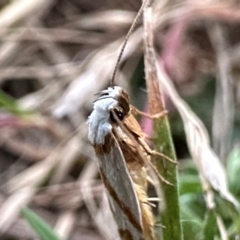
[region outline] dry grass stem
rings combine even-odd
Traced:
[[[40,0],[33,1],[29,0],[16,0],[14,1],[13,1],[2,10],[1,9],[0,18],[0,26],[1,30],[0,33],[1,37],[4,33],[6,33],[7,28],[12,26],[13,25],[34,14],[36,10],[38,10],[42,8],[45,8],[48,4],[50,5],[52,1]]]
[[[231,148],[231,138],[233,129],[234,119],[234,93],[232,83],[233,83],[231,73],[231,65],[229,55],[226,49],[227,49],[226,35],[223,28],[217,24],[216,24],[209,29],[209,33],[212,43],[215,48],[216,55],[217,59],[218,81],[216,83],[216,94],[214,106],[213,121],[212,133],[213,135],[213,144],[215,152],[218,154],[222,163],[226,165],[228,155]]]
[[[108,45],[103,49],[96,51],[82,64],[87,66],[80,76],[71,83],[61,99],[57,102],[53,108],[53,115],[58,118],[73,114],[77,112],[79,108],[81,108],[83,104],[86,104],[85,99],[89,98],[89,96],[92,96],[92,103],[94,100],[94,95],[97,93],[107,85],[109,81],[109,75],[110,77],[113,69],[114,69],[115,61],[117,58],[118,51],[115,51],[121,46],[122,40],[115,42]],[[139,33],[137,30],[130,38],[124,54],[121,61],[123,61],[133,52],[137,49],[139,42],[140,44],[141,39],[139,39]],[[104,67],[107,63],[108,68]],[[92,69],[96,69],[93,73]],[[99,75],[101,77],[99,80]],[[98,84],[94,83],[98,82]]]
[[[64,212],[60,215],[55,227],[55,230],[61,238],[65,239],[69,239],[69,237],[72,231],[74,226],[74,222],[76,221],[76,217],[74,211],[69,210],[69,211]]]
[[[118,233],[116,224],[112,215],[112,213],[109,207],[108,198],[104,195],[107,193],[103,192],[102,199],[102,203],[105,206],[101,209],[105,211],[104,212],[100,210],[99,209],[96,204],[96,203],[92,194],[92,189],[91,185],[93,185],[89,182],[83,182],[81,185],[81,191],[86,188],[90,190],[86,192],[82,192],[82,194],[85,204],[89,211],[92,217],[93,218],[98,229],[104,237],[104,239],[110,240],[113,239],[119,240],[118,238],[119,234]],[[105,222],[105,223],[109,223],[107,225],[103,224],[101,224]],[[111,228],[110,225],[108,225],[111,224]]]
[[[236,206],[234,207],[239,207],[239,203],[228,190],[226,175],[225,170],[219,159],[210,146],[209,136],[205,127],[201,121],[184,101],[180,97],[176,91],[171,81],[162,68],[162,67],[159,63],[158,70],[158,77],[159,81],[164,88],[164,89],[168,94],[178,110],[182,118],[189,148],[191,154],[195,163],[199,170],[200,175],[203,182],[203,186],[208,186],[208,183],[226,199]],[[211,208],[216,205],[212,201],[207,202],[208,207]],[[204,187],[207,191],[211,191],[209,187]]]
[[[13,194],[3,203],[0,209],[0,234],[2,234],[8,229],[18,216],[23,206],[25,206],[31,199],[35,193],[35,189],[34,189],[30,187],[24,187]]]
[[[66,239],[72,240],[81,238],[90,240],[109,239],[116,239],[117,231],[99,178],[96,157],[92,148],[86,138],[87,120],[97,93],[108,86],[114,69],[121,45],[141,3],[133,0],[119,1],[34,0],[15,0],[0,2],[0,131],[0,202],[0,230],[3,238],[16,240],[37,239],[30,227],[18,215],[25,204],[42,217]],[[182,117],[190,151],[199,171],[208,209],[213,207],[217,217],[218,228],[222,239],[227,239],[228,225],[224,226],[226,220],[215,208],[215,190],[235,205],[240,205],[229,191],[227,186],[225,170],[219,159],[228,166],[227,156],[232,153],[232,144],[238,137],[240,95],[239,80],[239,67],[240,47],[238,34],[240,21],[239,3],[235,1],[205,1],[201,2],[187,1],[151,1],[152,6],[145,10],[144,25],[139,21],[134,32],[129,39],[117,71],[116,84],[126,89],[131,94],[131,103],[139,108],[143,107],[146,95],[141,89],[145,88],[143,77],[141,56],[145,55],[146,79],[154,82],[149,88],[150,110],[157,114],[166,107],[161,101],[163,97],[170,116],[174,114],[165,92],[168,93]],[[206,80],[215,83],[209,76],[217,78],[217,90],[213,120],[214,152],[211,147],[207,129],[211,128],[211,120],[206,118],[212,114],[211,103],[205,96],[215,94],[208,89],[203,91]],[[192,101],[200,92],[204,92],[203,101],[209,101],[196,108],[196,114],[203,106],[205,126],[182,99],[179,95],[190,97]],[[162,56],[163,67],[156,64],[155,53]],[[150,137],[152,126],[142,123],[143,128]],[[158,204],[164,211],[167,206],[163,198]],[[155,149],[161,153],[164,149],[164,145],[158,144]],[[158,79],[164,91],[160,92],[156,80]],[[153,186],[157,182],[150,170]],[[178,94],[172,85],[172,80],[176,86]],[[168,161],[161,169],[168,168]],[[177,167],[171,163],[169,167]]]

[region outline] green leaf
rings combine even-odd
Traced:
[[[182,211],[182,207],[187,207],[185,208],[191,209],[192,213],[193,211],[195,215],[198,216],[199,219],[202,219],[200,220],[201,222],[204,217],[206,210],[204,199],[202,194],[190,193],[188,193],[180,196],[180,201],[181,209]]]
[[[27,111],[22,109],[18,106],[17,101],[9,95],[5,93],[5,92],[0,89],[0,107],[8,111],[17,115],[23,116],[21,115],[28,115],[33,113],[31,111]]]
[[[181,204],[181,223],[182,223],[184,239],[186,240],[191,239],[198,240],[200,236],[200,234],[202,227],[202,221],[196,213],[190,208],[185,204]],[[180,199],[181,201],[181,198]]]
[[[181,213],[181,221],[183,228],[184,239],[186,240],[190,240],[194,239],[195,240],[199,240],[201,236],[200,232],[201,233],[203,228],[203,224],[204,214],[206,211],[204,200],[202,194],[197,194],[193,192],[194,193],[187,193],[180,196],[180,203],[181,209],[180,207]]]
[[[24,217],[29,223],[41,239],[42,240],[62,240],[46,222],[36,214],[28,208],[26,207],[22,209],[22,213]]]
[[[215,210],[211,209],[206,213],[206,219],[205,217],[204,225],[202,233],[201,239],[204,240],[214,239],[215,233],[216,235],[217,226],[216,219]]]
[[[179,185],[180,195],[187,193],[198,193],[202,192],[202,188],[200,183],[199,178],[197,175],[189,174],[183,174],[179,176]]]
[[[237,195],[240,196],[240,158],[240,152],[239,148],[236,147],[232,152],[229,159],[227,166],[227,172],[229,187],[232,192]]]
[[[228,229],[228,234],[229,232],[230,239],[235,239],[237,238],[235,237],[240,235],[240,218],[239,213],[238,215],[234,220],[232,224]]]

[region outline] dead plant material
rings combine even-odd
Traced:
[[[110,79],[121,43],[141,3],[133,0],[121,1],[95,1],[58,0],[54,1],[38,0],[16,0],[12,1],[1,1],[0,22],[0,88],[11,96],[20,109],[34,111],[35,117],[22,116],[8,111],[2,104],[6,104],[0,95],[0,141],[1,197],[4,201],[1,205],[0,225],[5,232],[4,236],[18,239],[14,226],[22,226],[17,219],[22,205],[28,204],[39,213],[43,212],[52,213],[44,215],[45,220],[53,225],[57,221],[56,229],[69,240],[78,240],[80,235],[89,240],[102,239],[100,231],[105,238],[115,239],[111,227],[103,224],[104,217],[109,224],[113,223],[106,199],[102,194],[102,187],[99,182],[94,154],[86,139],[86,121],[96,94],[106,87]],[[219,69],[219,79],[224,80],[226,73],[231,72],[233,89],[233,104],[239,104],[239,63],[240,49],[238,33],[240,20],[239,5],[236,1],[227,2],[205,1],[200,3],[191,1],[154,1],[152,26],[155,40],[153,48],[161,53],[167,75],[175,82],[180,93],[185,93],[191,96],[202,89],[202,76],[209,74],[216,76]],[[209,182],[227,198],[232,200],[226,187],[225,173],[216,156],[209,146],[207,133],[201,123],[192,116],[185,104],[179,104],[189,137],[188,138],[204,181],[202,188],[206,189],[208,206],[214,205],[214,195]],[[138,26],[136,30],[130,38],[122,59],[117,77],[117,84],[126,89],[143,51],[141,47],[143,29]],[[228,25],[223,34],[223,47],[218,48],[218,37],[209,38],[207,30],[213,22],[220,26]],[[139,99],[141,87],[137,83],[132,91]],[[21,235],[24,240],[33,233],[26,231]],[[97,215],[97,221],[93,224],[90,215]],[[231,116],[230,108],[224,114],[226,118]],[[221,101],[225,101],[227,96],[225,92]],[[224,227],[219,225],[224,237]],[[47,217],[54,215],[54,221]],[[6,118],[6,112],[12,116]],[[228,131],[226,125],[224,137]],[[12,202],[19,198],[18,203]],[[176,102],[182,102],[177,98]],[[143,102],[139,101],[139,107]],[[82,128],[78,129],[82,123]]]
[[[233,80],[231,74],[231,65],[230,58],[227,51],[224,49],[227,49],[226,31],[224,31],[224,28],[217,24],[215,24],[209,28],[209,32],[210,38],[215,49],[217,60],[217,70],[218,72],[216,84],[216,94],[214,106],[213,119],[212,136],[213,134],[213,143],[214,149],[223,164],[226,164],[229,153],[231,150],[231,138],[233,130],[234,120],[234,101]]]
[[[168,94],[178,110],[182,118],[188,143],[189,149],[201,176],[201,180],[203,181],[203,187],[207,194],[209,193],[211,195],[211,187],[220,193],[225,199],[229,201],[237,208],[239,205],[238,201],[235,198],[228,190],[227,182],[225,170],[219,159],[210,146],[210,142],[208,134],[206,128],[202,122],[195,114],[186,103],[181,98],[176,91],[171,81],[164,71],[160,62],[158,69],[158,78],[161,85]],[[207,202],[207,206],[211,208],[215,206],[212,196]],[[211,186],[210,188],[209,183]]]

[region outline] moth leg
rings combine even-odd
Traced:
[[[152,155],[160,156],[161,157],[172,163],[177,164],[177,161],[174,160],[170,158],[163,154],[151,149],[144,140],[145,139],[139,138],[138,137],[138,141],[139,141],[141,145],[147,153],[147,154]]]
[[[144,116],[151,119],[156,119],[160,118],[164,116],[169,112],[165,110],[159,113],[155,114],[149,114],[139,110],[135,107],[133,106],[131,106],[131,110],[132,114],[137,115],[137,114],[140,115]]]
[[[148,160],[149,161],[144,161],[145,164],[148,165],[153,172],[155,176],[159,179],[160,182],[164,182],[166,184],[170,186],[174,186],[173,184],[168,181],[162,176],[160,174],[156,168],[152,163],[152,162]],[[151,183],[154,187],[155,185],[155,183],[153,179],[148,176],[147,179],[147,181]]]
[[[142,200],[142,203],[154,208],[156,207],[156,205],[147,201],[148,202],[144,201],[144,203]]]
[[[143,133],[143,137],[148,140],[153,141],[153,137],[148,135],[145,133]]]
[[[160,198],[156,197],[150,197],[152,198],[148,198],[146,203],[150,205],[150,206],[155,208],[156,206],[157,208],[157,205],[151,202],[160,202],[161,201]]]
[[[152,197],[150,198],[149,196],[148,201],[156,202],[160,202],[162,200],[160,198],[156,197]]]
[[[113,110],[111,111],[115,119],[119,125],[124,130],[126,134],[136,145],[135,144],[136,149],[140,156],[144,164],[150,166],[154,173],[158,177],[161,182],[163,182],[168,185],[173,186],[174,186],[173,184],[168,181],[163,177],[161,176],[156,168],[152,163],[151,161],[147,161],[143,155],[143,154],[140,148],[139,144],[142,145],[143,149],[145,150],[148,155],[151,155],[152,150],[150,149],[146,143],[143,138],[139,138],[135,139],[124,126],[122,122],[119,119],[114,111]],[[151,151],[150,152],[144,149],[146,148]],[[167,156],[163,155],[164,156],[166,157]]]
[[[158,222],[157,221],[154,225],[154,227],[159,228],[165,228],[167,227]]]
[[[147,182],[148,182],[152,185],[154,186],[154,182],[155,183],[153,179],[149,176],[147,176]]]
[[[175,187],[174,186],[174,185],[165,179],[158,171],[154,165],[150,162],[149,163],[149,164],[152,169],[161,182],[163,182],[168,185],[171,186]]]
[[[178,162],[170,158],[162,153],[158,152],[154,150],[150,150],[152,151],[148,154],[153,155],[159,156],[174,164],[178,164]]]

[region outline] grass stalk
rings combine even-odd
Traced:
[[[183,239],[182,234],[182,229],[180,221],[179,199],[179,195],[177,179],[177,165],[165,160],[161,157],[156,157],[155,159],[157,168],[159,172],[165,179],[173,184],[173,187],[164,183],[162,185],[162,190],[165,202],[165,207],[161,213],[160,220],[165,227],[162,231],[163,239],[166,240],[179,240]],[[157,75],[156,62],[153,45],[153,38],[152,15],[152,9],[150,5],[146,5],[144,12],[144,55],[145,73],[148,93],[150,113],[154,115],[159,113],[165,110],[163,99],[157,79]],[[153,120],[153,142],[156,150],[162,153],[168,157],[174,160],[176,159],[175,153],[171,136],[170,128],[167,116]]]

